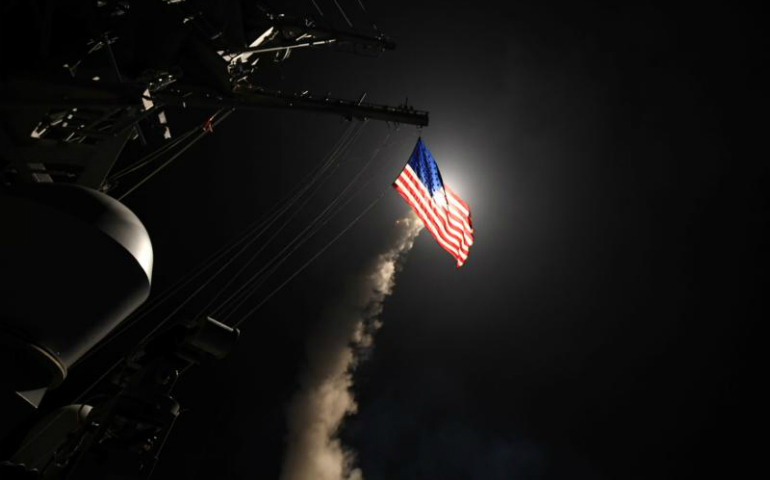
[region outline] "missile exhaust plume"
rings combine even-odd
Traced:
[[[349,298],[330,315],[327,321],[322,323],[308,342],[308,364],[300,379],[300,389],[292,399],[287,412],[288,442],[280,480],[363,480],[362,471],[355,467],[355,453],[342,445],[337,435],[340,427],[346,416],[356,412],[357,406],[352,390],[354,370],[364,354],[372,347],[375,333],[381,326],[380,316],[385,298],[392,293],[395,283],[395,276],[423,226],[419,219],[411,214],[407,217],[396,222],[397,236],[391,248],[378,256]]]

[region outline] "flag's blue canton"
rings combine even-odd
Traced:
[[[427,149],[421,139],[419,139],[411,156],[408,163],[420,180],[433,197],[437,191],[442,191],[444,187],[438,168],[431,154]]]

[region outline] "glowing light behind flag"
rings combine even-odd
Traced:
[[[412,208],[439,245],[456,259],[458,268],[464,264],[468,257],[470,247],[474,242],[470,207],[444,184],[436,162],[420,138],[406,166],[393,184],[396,190]]]

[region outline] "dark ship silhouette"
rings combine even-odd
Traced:
[[[0,478],[132,479],[149,478],[181,406],[170,394],[178,376],[192,365],[225,356],[234,347],[239,330],[207,317],[154,330],[110,368],[110,393],[84,404],[85,392],[74,401],[40,419],[36,409],[47,392],[66,381],[67,373],[92,351],[117,334],[128,317],[149,298],[153,264],[152,242],[140,219],[119,201],[239,108],[273,108],[330,113],[350,119],[374,119],[422,126],[428,124],[428,114],[406,106],[395,107],[307,94],[266,89],[259,85],[259,73],[286,59],[293,50],[334,47],[364,54],[376,54],[395,46],[384,34],[334,29],[312,17],[284,15],[261,3],[166,0],[130,1],[101,0],[88,2],[48,2],[39,9],[36,3],[6,2],[2,5],[3,44],[29,47],[2,50],[3,71],[0,86],[0,304],[0,363],[2,367],[0,401],[4,414],[0,427]],[[207,109],[212,113],[199,127],[175,136],[165,113],[168,109]],[[122,155],[128,143],[138,144],[146,154],[128,166]]]

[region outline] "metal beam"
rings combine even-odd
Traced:
[[[345,117],[362,119],[366,118],[422,126],[427,126],[429,122],[428,112],[416,110],[412,108],[402,106],[396,107],[366,103],[355,101],[322,98],[277,92],[256,91],[237,92],[229,96],[201,95],[191,95],[184,98],[160,92],[155,97],[165,105],[170,105],[206,108],[224,108],[247,109],[278,108],[282,109],[337,114]]]

